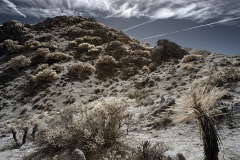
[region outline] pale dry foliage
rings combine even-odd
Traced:
[[[48,68],[48,64],[40,64],[37,68],[35,72],[38,73],[38,72]]]
[[[124,126],[126,126],[126,122],[128,119],[129,115],[126,111],[128,104],[124,101],[120,99],[113,99],[110,101],[103,101],[91,110],[90,111],[85,109],[81,106],[77,107],[75,106],[66,108],[61,114],[55,117],[53,121],[51,121],[47,130],[39,134],[38,141],[45,145],[46,149],[53,150],[64,151],[68,150],[72,151],[77,148],[81,149],[84,153],[88,159],[97,159],[102,156],[106,156],[103,154],[109,149],[111,149],[120,142],[120,138],[124,136],[127,132],[124,132]]]
[[[49,48],[38,48],[37,51],[37,55],[41,56],[42,57],[46,57],[46,55],[48,55],[50,53]]]
[[[94,66],[90,65],[92,64],[81,62],[77,62],[79,63],[74,63],[68,67],[68,75],[72,76],[70,77],[81,78],[85,78],[90,76],[95,70]]]
[[[87,43],[82,43],[79,45],[79,49],[88,50],[94,48],[95,46],[91,44]]]
[[[189,55],[185,55],[182,60],[182,63],[185,63],[194,61],[200,59],[202,59],[202,55],[198,55],[193,54]]]
[[[32,76],[32,79],[35,84],[49,82],[51,82],[58,78],[56,71],[51,69],[43,69],[45,70],[40,71],[34,76]]]
[[[218,109],[213,107],[213,106],[217,100],[221,98],[225,93],[224,91],[215,87],[211,89],[210,89],[206,86],[204,87],[190,88],[189,92],[182,95],[181,100],[178,106],[173,110],[179,112],[184,112],[184,113],[178,116],[174,121],[175,122],[187,121],[191,120],[194,118],[198,119],[200,134],[203,141],[204,147],[205,160],[217,160],[219,149],[219,144],[221,144],[221,141],[214,123],[213,117],[221,113],[219,107]]]
[[[28,58],[22,55],[15,57],[10,60],[9,63],[10,67],[15,70],[18,70],[26,67],[30,65],[31,64],[31,60]]]
[[[26,47],[32,49],[36,48],[41,46],[41,43],[40,42],[36,40],[31,39],[27,41],[24,43],[25,48]]]
[[[234,83],[240,81],[240,70],[238,68],[232,67],[224,67],[224,68],[217,72],[212,74],[213,75],[209,75],[208,83],[212,85],[213,86],[221,86],[226,83]]]
[[[149,141],[144,141],[146,142],[142,142],[141,146],[139,146],[137,150],[133,153],[133,158],[132,156],[131,160],[172,160],[173,158],[168,157],[163,154],[169,149],[163,142],[150,143],[152,142]]]
[[[62,52],[53,52],[48,54],[47,54],[45,58],[47,61],[59,62],[65,60],[69,60],[67,59],[73,58],[67,54],[66,54]]]
[[[18,41],[14,41],[10,39],[6,39],[5,41],[4,39],[4,42],[0,44],[0,49],[5,48],[9,54],[10,53],[18,52],[24,49],[24,46],[20,45],[18,45]]]
[[[85,43],[96,44],[100,44],[102,40],[100,37],[85,36],[84,37],[78,38],[75,39],[77,43]]]

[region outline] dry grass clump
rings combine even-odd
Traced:
[[[132,52],[133,55],[138,56],[150,58],[150,51],[144,50],[136,50]]]
[[[194,71],[195,69],[193,64],[186,64],[182,66],[183,69],[187,71]]]
[[[234,83],[239,81],[240,79],[240,70],[238,68],[230,67],[226,67],[221,70],[209,76],[208,83],[212,85],[213,86],[221,86],[226,83]]]
[[[125,101],[117,99],[111,99],[113,100],[104,101],[99,104],[93,109],[89,111],[82,109],[82,107],[69,107],[64,110],[61,114],[53,118],[50,122],[47,130],[43,131],[39,134],[38,141],[46,147],[42,150],[49,152],[42,152],[44,157],[47,153],[54,154],[51,156],[55,156],[56,151],[63,152],[67,151],[69,155],[73,150],[77,148],[83,151],[87,159],[92,160],[98,159],[102,159],[107,151],[112,149],[120,143],[120,138],[124,136],[126,133],[124,130],[124,126],[126,126],[126,122],[128,118],[128,113],[125,111],[128,105]]]
[[[94,66],[92,66],[92,65],[88,63],[78,62],[79,63],[75,63],[70,66],[69,65],[68,71],[68,75],[75,78],[86,78],[90,76],[95,70]]]
[[[177,106],[174,110],[178,112],[184,112],[183,114],[179,115],[175,122],[188,121],[194,118],[198,119],[199,128],[202,140],[203,139],[205,160],[218,160],[219,145],[221,144],[221,141],[214,122],[213,117],[214,115],[219,114],[220,110],[216,108],[213,108],[213,106],[217,100],[221,98],[225,93],[221,90],[215,87],[216,88],[209,89],[206,85],[205,87],[201,87],[191,88],[189,92],[182,95],[181,100],[178,107]]]
[[[77,26],[71,26],[68,30],[66,34],[63,35],[65,35],[73,37],[77,37],[88,36],[93,34],[93,30],[91,30],[83,29]]]
[[[98,45],[102,43],[102,39],[99,37],[85,36],[84,37],[78,38],[77,38],[74,40],[78,43],[88,43]]]
[[[140,147],[138,147],[137,152],[136,150],[134,154],[133,152],[133,157],[130,159],[135,160],[173,160],[173,158],[165,156],[164,154],[168,149],[168,147],[162,142],[152,143],[152,145],[150,141],[145,141],[144,143],[143,141]]]
[[[45,69],[41,71],[40,71],[34,76],[32,76],[32,79],[35,84],[49,82],[51,82],[58,78],[56,71],[55,71],[51,69]]]
[[[18,70],[26,67],[30,65],[31,64],[31,60],[28,58],[22,55],[15,57],[10,60],[9,63],[10,67],[15,70]]]
[[[190,55],[185,55],[182,60],[182,64],[183,63],[191,62],[196,60],[204,58],[201,56],[203,55],[198,55],[192,54]]]
[[[27,41],[24,43],[25,48],[26,47],[32,49],[36,48],[41,46],[40,42],[36,40],[31,39]]]
[[[86,50],[93,49],[95,46],[91,44],[87,43],[82,43],[79,45],[79,49]]]
[[[8,40],[4,40],[4,42],[0,44],[0,49],[3,50],[8,51],[6,52],[10,53],[18,52],[24,49],[24,46],[20,45],[18,45],[18,41],[14,41],[10,39],[6,39]]]
[[[50,53],[49,48],[38,48],[37,51],[37,55],[42,56],[40,57],[45,57]]]
[[[37,68],[35,72],[37,73],[38,72],[48,68],[48,64],[40,64]]]
[[[78,45],[76,41],[70,41],[68,44],[68,49],[74,49],[78,48]]]
[[[240,61],[238,60],[236,60],[232,62],[232,65],[235,66],[240,66]]]
[[[62,65],[58,63],[54,63],[54,64],[49,67],[49,68],[54,70],[58,73],[62,72],[64,70],[64,66],[62,66]]]
[[[47,61],[54,62],[59,62],[65,60],[71,59],[72,57],[67,54],[60,52],[53,52],[48,54],[47,54],[45,58]]]

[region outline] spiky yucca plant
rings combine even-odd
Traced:
[[[200,133],[204,146],[204,156],[205,154],[204,160],[218,160],[219,145],[221,144],[221,140],[218,133],[217,129],[215,128],[215,124],[213,118],[213,116],[219,113],[219,109],[216,109],[212,108],[213,104],[224,95],[224,92],[216,87],[210,90],[206,85],[205,87],[191,88],[189,92],[190,93],[183,94],[181,98],[181,100],[178,106],[173,110],[180,112],[180,111],[184,111],[185,113],[177,117],[178,118],[174,121],[177,122],[181,122],[190,120],[194,118],[196,118],[198,121]]]

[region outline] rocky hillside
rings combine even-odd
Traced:
[[[239,159],[240,151],[240,136],[238,119],[240,111],[240,88],[239,84],[240,76],[240,56],[230,56],[210,53],[206,51],[187,48],[183,48],[175,43],[164,39],[157,41],[157,45],[153,47],[146,43],[141,43],[137,40],[129,37],[122,32],[97,22],[94,18],[72,17],[61,16],[63,17],[48,18],[43,22],[33,25],[21,23],[15,20],[3,23],[0,27],[0,134],[0,156],[4,159],[24,159],[30,155],[32,159],[68,159],[70,155],[76,146],[83,151],[88,159],[101,159],[105,158],[112,159],[135,159],[129,155],[133,153],[144,154],[138,147],[148,143],[141,143],[149,140],[152,145],[158,142],[168,147],[162,150],[161,157],[167,159],[180,159],[182,154],[189,160],[197,159],[204,156],[196,120],[181,124],[173,123],[178,114],[175,110],[181,103],[183,93],[188,93],[190,88],[195,89],[207,87],[209,91],[215,87],[225,92],[210,110],[218,109],[219,113],[215,118],[221,133],[222,145],[220,149],[219,157],[227,159]],[[52,123],[67,110],[72,115],[80,113],[96,112],[97,108],[103,108],[110,105],[117,106],[123,102],[128,120],[123,116],[124,121],[123,130],[127,130],[127,135],[119,137],[130,149],[121,152],[122,154],[110,151],[116,146],[105,142],[98,158],[89,154],[98,153],[78,145],[65,147],[66,142],[59,137],[64,139],[65,131],[54,129],[60,122]],[[41,155],[37,150],[47,144],[57,148],[50,154]],[[137,159],[152,160],[158,158],[151,157],[147,159],[138,155]],[[117,156],[111,158],[113,153]],[[105,152],[106,147],[109,152]],[[100,120],[105,119],[101,116]]]

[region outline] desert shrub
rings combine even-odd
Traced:
[[[127,50],[124,45],[124,43],[117,41],[113,41],[107,44],[106,45],[104,49],[106,55],[112,56],[113,57],[117,60],[121,59],[123,56],[128,54]]]
[[[47,61],[52,62],[59,62],[65,60],[69,60],[67,59],[73,58],[67,54],[60,52],[53,52],[48,54],[47,54],[45,58]]]
[[[78,48],[78,45],[76,41],[70,41],[68,44],[68,49],[73,49]]]
[[[189,55],[185,55],[182,60],[182,63],[185,63],[194,61],[200,59],[202,59],[202,55],[196,55],[193,54]]]
[[[51,69],[45,69],[41,71],[40,71],[34,76],[32,76],[32,79],[35,84],[49,82],[51,82],[58,78],[56,71],[55,71]]]
[[[80,37],[84,36],[88,36],[93,34],[93,30],[91,30],[83,29],[77,26],[71,26],[68,30],[66,34],[63,35],[65,35],[75,37],[77,37],[82,36]]]
[[[126,112],[126,108],[128,105],[125,101],[117,99],[113,99],[109,100],[106,100],[98,104],[92,110],[88,111],[80,107],[69,107],[64,110],[60,115],[54,117],[50,122],[47,130],[44,130],[40,135],[39,133],[38,142],[45,145],[45,151],[52,151],[55,156],[55,151],[72,151],[77,148],[82,150],[85,154],[86,158],[90,160],[101,159],[108,150],[113,148],[120,142],[120,138],[124,136],[127,132],[124,132],[124,127],[128,118],[128,113]],[[41,152],[45,154],[45,152]]]
[[[194,71],[195,69],[193,64],[186,64],[182,66],[183,70],[190,71]]]
[[[18,45],[18,41],[14,41],[10,39],[6,39],[8,40],[4,40],[4,42],[0,44],[0,49],[6,52],[11,53],[22,51],[24,48],[24,46],[20,45]]]
[[[150,51],[144,50],[135,50],[131,53],[136,56],[146,57],[150,58]]]
[[[94,48],[95,46],[91,44],[87,43],[82,43],[79,45],[79,49],[86,50],[88,50]]]
[[[110,56],[106,55],[108,56],[103,56],[98,59],[95,66],[96,67],[97,75],[101,77],[103,76],[107,76],[107,77],[112,75],[116,70],[118,63],[112,56]]]
[[[168,157],[167,158],[164,154],[168,149],[168,147],[162,142],[152,143],[152,145],[150,141],[144,141],[146,142],[142,142],[141,146],[138,147],[138,148],[133,154],[132,160],[172,160],[172,158]]]
[[[36,48],[41,46],[40,42],[36,40],[31,39],[27,41],[24,43],[25,48],[26,47],[32,49]]]
[[[48,64],[40,64],[37,68],[35,72],[38,73],[38,72],[48,68]]]
[[[54,64],[49,67],[49,68],[54,70],[58,73],[62,72],[64,70],[64,66],[60,65],[62,64],[55,63]]]
[[[240,61],[238,60],[236,60],[232,62],[232,65],[235,66],[240,66]]]
[[[31,60],[28,58],[22,55],[15,57],[10,60],[9,64],[11,68],[15,70],[20,70],[18,69],[24,68],[30,65],[31,64]]]
[[[50,53],[49,48],[38,48],[37,51],[37,55],[42,56],[40,57],[45,57]]]
[[[69,66],[68,71],[68,75],[75,78],[86,78],[90,76],[95,70],[94,66],[92,66],[92,65],[88,63],[78,62],[79,63],[75,63]]]
[[[88,54],[98,54],[102,51],[101,50],[95,47],[96,48],[93,48],[89,50],[88,49]]]
[[[214,86],[221,86],[226,83],[234,83],[239,81],[240,79],[240,70],[237,68],[230,67],[226,67],[221,70],[211,75],[209,75],[208,83]]]
[[[98,45],[102,43],[102,39],[99,37],[85,36],[84,37],[78,38],[77,38],[74,40],[78,43],[88,43]]]

